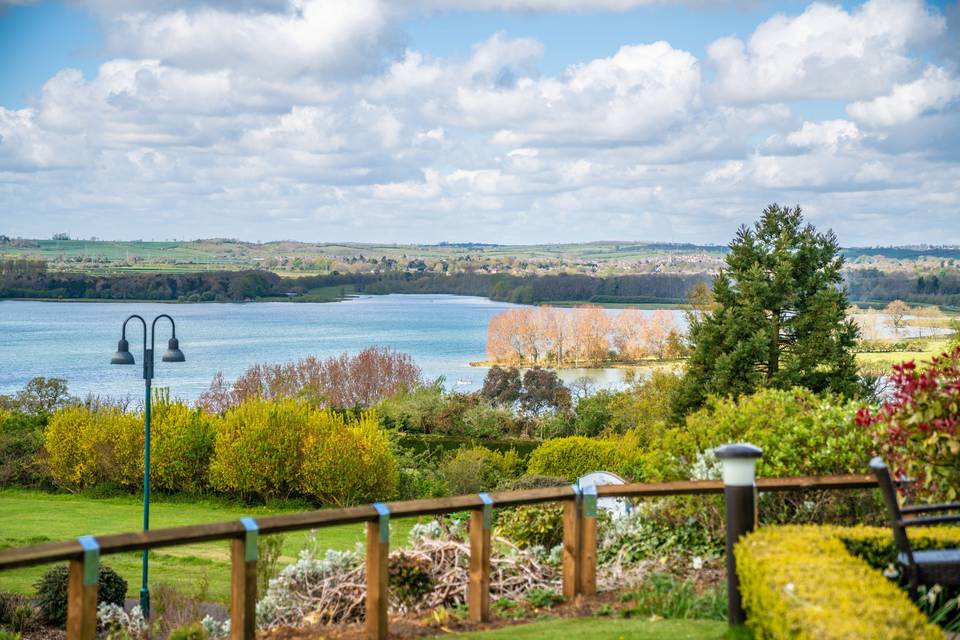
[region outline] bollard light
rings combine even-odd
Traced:
[[[755,473],[757,460],[762,456],[762,450],[754,445],[738,443],[724,445],[714,450],[717,457],[721,460],[723,472],[726,524],[726,556],[728,591],[728,620],[730,624],[742,625],[745,621],[746,617],[739,588],[734,547],[742,536],[754,530],[757,521]]]
[[[727,444],[714,449],[717,458],[721,460],[723,481],[725,486],[751,486],[755,484],[757,460],[762,456],[762,450],[754,445],[746,444]]]

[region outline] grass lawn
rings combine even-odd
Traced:
[[[96,498],[25,490],[2,490],[0,496],[0,549],[67,539],[86,534],[102,534],[136,531],[142,522],[142,502],[135,497]],[[208,581],[210,599],[226,602],[229,596],[230,549],[228,540],[161,549],[151,552],[150,584],[168,583],[186,594],[196,593],[202,581]],[[151,500],[151,528],[159,528],[236,519],[246,515],[257,516],[280,512],[263,507],[246,508],[204,500],[188,501],[158,497]],[[360,523],[320,529],[317,533],[317,548],[342,550],[351,548],[365,537],[365,525]],[[140,552],[103,556],[103,563],[117,570],[129,583],[128,597],[135,597],[140,587]],[[23,568],[0,572],[0,590],[32,594],[34,583],[48,567]],[[310,531],[285,533],[280,564],[292,562],[309,537]],[[416,519],[397,520],[391,526],[391,545],[405,545],[409,530]]]
[[[731,630],[726,622],[695,620],[661,620],[655,621],[612,618],[559,618],[536,623],[506,626],[495,630],[449,635],[444,637],[483,640],[519,640],[549,638],[562,638],[569,640],[720,640],[751,637],[741,631]]]

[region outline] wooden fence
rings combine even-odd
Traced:
[[[723,494],[724,488],[722,481],[682,481],[663,483],[608,485],[580,490],[570,486],[399,502],[286,514],[215,523],[100,536],[0,550],[0,570],[63,561],[70,562],[67,634],[68,640],[92,640],[96,634],[97,583],[96,576],[100,555],[220,540],[232,541],[231,636],[234,640],[254,640],[255,632],[257,536],[366,521],[366,637],[379,640],[387,637],[389,518],[414,517],[469,511],[470,564],[467,601],[470,619],[482,622],[490,619],[489,587],[491,542],[490,509],[551,502],[564,504],[562,570],[563,596],[567,599],[595,593],[597,556],[596,499],[604,497],[646,498],[679,495]],[[875,477],[867,475],[757,479],[758,491],[778,491],[876,488]]]

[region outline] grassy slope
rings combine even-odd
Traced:
[[[455,635],[446,637],[482,640],[519,640],[547,638],[563,638],[567,640],[604,640],[609,639],[632,640],[719,640],[733,637],[728,632],[729,628],[726,622],[691,620],[665,620],[653,621],[630,619],[602,618],[563,618],[521,625],[513,625],[494,630]]]
[[[0,548],[4,548],[67,539],[81,535],[136,531],[142,521],[142,502],[132,497],[96,499],[81,496],[54,494],[24,490],[2,490],[0,496]],[[223,602],[229,598],[230,544],[224,541],[161,549],[151,553],[150,584],[167,583],[186,593],[194,593],[204,576],[209,581],[209,597]],[[161,499],[151,501],[151,527],[156,528],[229,520],[246,515],[258,516],[278,512],[264,507],[253,508],[231,507],[211,501],[166,501]],[[363,539],[365,529],[362,523],[318,530],[317,546],[322,549],[349,549]],[[106,556],[103,562],[118,571],[129,583],[128,597],[136,597],[140,584],[140,552]],[[34,583],[47,567],[29,567],[0,572],[0,591],[32,593]],[[308,531],[285,534],[282,564],[292,562],[309,537]],[[405,542],[413,520],[397,520],[391,528],[392,545],[399,545]]]

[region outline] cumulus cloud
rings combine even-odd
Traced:
[[[777,15],[758,26],[746,43],[735,37],[720,38],[708,46],[708,57],[717,74],[715,89],[722,99],[742,102],[793,99],[854,99],[874,96],[885,91],[892,82],[905,78],[918,63],[909,55],[909,47],[937,38],[946,29],[943,16],[931,14],[921,0],[869,0],[851,13],[835,5],[814,3],[798,16]]]
[[[214,6],[184,8],[159,13],[143,12],[117,14],[109,28],[109,43],[112,48],[132,56],[158,59],[191,69],[241,69],[258,74],[279,74],[290,76],[305,73],[343,74],[369,70],[379,63],[384,52],[400,43],[392,35],[393,26],[387,5],[377,0],[303,0],[288,6],[286,11],[240,11]]]
[[[536,39],[496,32],[474,44],[464,57],[437,57],[398,37],[398,15],[444,9],[431,0],[332,2],[325,0],[244,0],[243,4],[162,0],[128,9],[97,0],[108,19],[108,44],[116,54],[89,77],[68,68],[52,76],[25,109],[0,109],[0,218],[22,235],[46,235],[50,229],[112,237],[141,237],[140,214],[151,214],[163,230],[189,222],[194,234],[252,238],[357,239],[388,241],[472,240],[517,242],[620,238],[713,241],[724,238],[771,200],[801,203],[849,242],[880,241],[877,220],[905,216],[918,205],[932,221],[949,221],[960,209],[960,171],[957,79],[949,63],[917,48],[943,34],[943,21],[914,0],[872,0],[851,11],[815,2],[794,16],[775,16],[761,23],[745,42],[727,38],[712,43],[704,60],[668,42],[626,42],[609,56],[585,60],[554,73],[543,72],[544,45]],[[523,0],[511,9],[537,11],[630,9],[633,0],[603,0],[602,6],[569,0]],[[499,0],[456,0],[446,7],[499,11]],[[833,98],[825,117],[813,117],[799,100]]]
[[[950,74],[942,67],[930,65],[924,72],[922,76],[914,81],[894,86],[891,92],[868,101],[858,101],[848,105],[847,112],[857,120],[872,126],[884,126],[897,125],[912,121],[925,113],[942,110],[960,98],[960,79]]]

